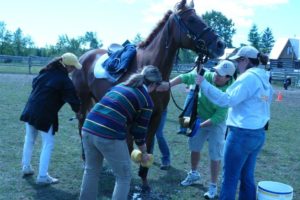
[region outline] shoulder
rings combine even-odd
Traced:
[[[259,78],[253,73],[248,70],[242,74],[238,77],[234,83],[234,85],[240,85],[240,87],[250,90],[255,90],[258,86],[257,82],[259,81]]]
[[[116,92],[122,95],[128,97],[126,98],[130,99],[138,98],[140,92],[139,88],[135,88],[127,86],[123,84],[119,84],[115,86],[111,89],[111,92]]]
[[[237,79],[238,80],[249,81],[254,80],[255,76],[256,75],[249,70],[248,70],[246,71],[240,75]]]

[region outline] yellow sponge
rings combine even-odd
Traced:
[[[148,154],[150,158],[146,163],[141,163],[142,157],[142,152],[139,150],[136,149],[132,151],[131,156],[132,161],[134,161],[136,163],[140,163],[143,167],[147,167],[148,168],[153,164],[154,160],[154,156],[152,154]]]

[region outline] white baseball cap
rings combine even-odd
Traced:
[[[219,63],[217,66],[213,67],[220,76],[227,76],[225,75],[233,76],[235,72],[236,69],[234,64],[233,63],[233,62],[226,60],[224,60],[220,62]]]
[[[251,46],[244,46],[240,48],[237,53],[233,56],[229,57],[230,60],[235,60],[241,57],[243,57],[257,59],[259,51],[255,48]]]
[[[62,58],[62,63],[65,65],[73,66],[77,68],[77,69],[81,69],[82,67],[82,66],[79,62],[77,56],[72,53],[66,53],[61,56]]]

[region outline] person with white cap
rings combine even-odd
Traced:
[[[218,106],[213,103],[200,91],[198,97],[197,114],[201,121],[198,131],[193,137],[189,137],[188,144],[189,142],[189,149],[191,152],[191,169],[188,173],[187,177],[181,182],[181,186],[188,186],[200,181],[200,174],[197,170],[200,159],[202,149],[206,140],[209,144],[209,149],[211,176],[211,180],[208,191],[204,195],[205,198],[212,199],[217,195],[217,183],[220,165],[223,155],[223,147],[225,140],[225,135],[226,129],[225,120],[227,116],[227,108],[223,108]],[[234,82],[235,66],[231,61],[224,60],[214,67],[214,72],[205,71],[204,77],[207,81],[221,90],[224,91]],[[188,85],[192,85],[196,83],[197,72],[194,70],[191,72],[186,74],[182,74],[176,77],[169,82],[164,82],[157,89],[157,91],[166,91],[170,89],[170,87],[183,83]]]
[[[36,183],[39,184],[53,184],[58,183],[58,179],[51,177],[48,173],[48,169],[52,152],[54,145],[54,135],[58,130],[58,112],[65,103],[69,103],[74,112],[78,112],[80,107],[80,101],[76,93],[74,85],[68,75],[70,73],[74,70],[82,67],[75,55],[71,53],[65,53],[60,57],[56,58],[48,64],[39,72],[38,76],[33,79],[32,84],[32,90],[25,107],[21,115],[20,120],[25,122],[26,130],[25,140],[23,149],[22,168],[23,177],[33,175],[34,173],[31,163],[33,148],[38,132],[40,132],[42,139],[42,148],[40,156],[39,171]]]
[[[256,159],[265,141],[265,132],[264,128],[270,118],[270,108],[273,92],[272,86],[269,82],[269,77],[264,69],[257,67],[260,63],[264,65],[268,62],[268,57],[260,52],[255,48],[251,46],[244,46],[233,56],[228,58],[237,62],[237,68],[240,74],[236,80],[225,92],[218,89],[204,79],[206,77],[197,76],[197,84],[199,84],[203,93],[207,96],[209,100],[218,105],[225,108],[229,107],[228,111],[228,115],[226,123],[229,128],[229,133],[226,140],[224,155],[223,177],[220,195],[220,200],[230,200],[235,199],[238,182],[240,181],[239,195],[239,199],[246,200],[256,200],[256,189],[254,177]]]

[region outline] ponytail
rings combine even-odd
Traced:
[[[144,84],[147,86],[154,83],[159,83],[162,81],[162,77],[160,72],[158,68],[154,66],[150,65],[147,66],[146,65],[140,73],[136,73],[130,76],[127,81],[124,82],[124,85],[136,88],[141,86]]]
[[[257,66],[261,64],[263,65],[267,65],[269,59],[268,56],[262,53],[258,53],[257,56],[257,58],[247,58],[250,60],[251,66],[247,67],[250,68],[254,66]]]
[[[144,75],[136,73],[136,74],[131,75],[127,81],[125,81],[124,85],[129,86],[134,88],[142,86],[144,81]]]
[[[57,57],[55,58],[48,63],[45,67],[40,70],[40,72],[42,72],[50,70],[56,68],[64,68],[63,64],[61,62],[61,58],[59,57]]]
[[[260,53],[258,54],[258,58],[261,64],[263,65],[267,65],[269,59],[267,55]]]

